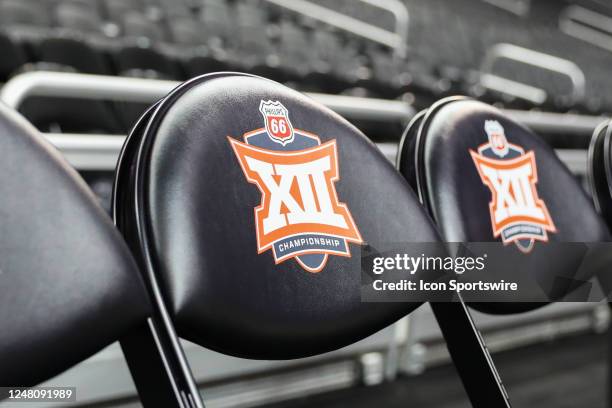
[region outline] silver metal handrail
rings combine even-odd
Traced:
[[[126,135],[99,135],[87,134],[83,135],[75,134],[45,134],[46,139],[57,148],[71,165],[78,170],[95,171],[114,171],[120,151],[126,139]]]
[[[539,104],[543,103],[547,97],[546,91],[540,88],[508,79],[494,74],[493,71],[495,63],[499,60],[506,59],[545,70],[558,73],[569,78],[573,86],[571,97],[573,103],[581,102],[584,98],[586,93],[586,80],[583,72],[578,65],[571,61],[515,45],[504,43],[500,43],[489,48],[481,65],[481,85],[487,88],[518,97]]]
[[[485,2],[502,9],[510,12],[519,16],[525,16],[529,12],[531,5],[531,0],[510,0],[512,1],[504,0],[484,0]]]
[[[70,97],[88,99],[151,103],[166,95],[179,82],[148,79],[127,78],[70,73],[46,72],[39,71],[21,74],[8,81],[0,91],[0,101],[16,109],[29,97],[36,96]],[[76,168],[84,170],[110,170],[114,168],[119,150],[123,143],[125,135],[44,134],[61,151]],[[393,122],[406,122],[415,114],[414,107],[400,101],[311,93],[310,96],[344,116],[356,119],[368,119]],[[603,117],[572,114],[562,114],[533,111],[503,110],[513,119],[537,131],[559,134],[590,134],[598,124],[607,119]],[[379,146],[388,157],[395,155],[395,143],[379,144]],[[582,155],[576,151],[572,157],[579,157],[575,168],[582,168]]]
[[[587,115],[567,113],[559,113],[547,112],[506,109],[502,111],[514,120],[523,124],[536,132],[543,132],[551,134],[576,135],[587,136],[591,134],[598,125],[609,118],[602,116]]]
[[[395,32],[389,31],[374,25],[312,2],[307,0],[266,0],[267,2],[326,24],[351,33],[355,35],[384,45],[394,49],[396,57],[404,57],[406,54],[406,41],[408,33],[409,17],[408,9],[400,0],[358,0],[374,7],[380,8],[393,14],[395,21]]]
[[[126,136],[122,135],[86,135],[46,134],[47,138],[64,156],[69,163],[78,170],[93,171],[113,171]],[[578,149],[558,149],[556,151],[561,160],[566,164],[573,173],[582,176],[586,175],[587,151]],[[378,149],[394,164],[398,147],[398,143],[387,142],[377,143]]]
[[[612,18],[580,6],[572,5],[567,7],[560,13],[559,20],[559,29],[566,34],[587,42],[604,49],[608,51],[612,51]]]
[[[9,80],[0,91],[0,100],[16,110],[27,97],[36,96],[71,97],[75,98],[151,103],[162,97],[180,83],[173,81],[118,77],[71,73],[35,71],[18,75]],[[416,113],[412,106],[401,101],[315,93],[309,93],[310,96],[344,116],[349,118],[358,119],[406,122]],[[575,133],[586,134],[592,132],[596,126],[607,118],[599,116],[554,113],[534,111],[504,110],[508,115],[536,131],[569,134]]]
[[[94,75],[73,73],[38,71],[33,71],[20,74],[9,80],[0,91],[0,100],[16,110],[26,98],[33,96],[71,97],[85,99],[151,103],[164,96],[180,83],[173,81]]]
[[[33,96],[71,97],[75,98],[132,102],[152,103],[163,97],[181,82],[172,81],[72,73],[36,71],[17,75],[6,83],[0,92],[0,100],[11,107],[17,109],[26,98]],[[405,102],[380,99],[313,93],[308,93],[309,96],[342,115],[356,119],[391,121],[407,121],[415,114],[414,108]]]
[[[362,2],[370,5],[374,7],[378,7],[387,10],[395,16],[396,24],[395,28],[399,43],[395,53],[400,57],[405,57],[406,51],[406,43],[408,39],[409,33],[410,19],[409,10],[405,2],[398,0],[359,0]]]

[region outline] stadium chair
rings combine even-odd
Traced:
[[[153,43],[157,43],[166,39],[166,34],[160,25],[159,22],[153,21],[142,13],[137,11],[129,11],[121,17],[121,25],[123,36],[128,39],[132,38],[135,39],[140,39],[144,38]]]
[[[158,329],[161,320],[154,316],[145,286],[127,246],[82,179],[25,119],[12,110],[0,105],[0,149],[6,157],[0,162],[0,227],[0,368],[0,385],[19,387],[34,386],[66,370],[116,341],[120,341],[143,404],[147,407],[182,407],[180,391],[193,394],[192,378],[176,368],[181,357],[169,344],[177,339]],[[7,390],[3,389],[0,399],[7,397]]]
[[[206,38],[210,45],[214,42],[220,42],[224,44],[228,43],[233,36],[233,30],[235,26],[235,21],[233,18],[233,11],[228,3],[222,0],[203,0],[201,6],[199,17],[202,23],[203,37]]]
[[[34,0],[2,0],[0,3],[0,25],[5,33],[8,35],[21,46],[27,49],[33,44],[36,44],[40,39],[48,35],[52,21],[51,17],[52,13],[47,2],[41,2]]]
[[[260,67],[266,67],[269,57],[273,52],[273,47],[267,33],[268,26],[263,9],[259,8],[254,4],[250,3],[240,3],[236,5],[236,17],[237,41],[236,52],[240,57],[240,63],[244,66],[249,68],[249,72],[257,73]],[[265,77],[274,78],[272,74]]]
[[[587,262],[595,257],[596,252],[575,251],[568,246],[563,256],[552,248],[561,243],[602,243],[610,240],[608,228],[594,209],[591,201],[577,180],[555,154],[551,147],[530,131],[508,118],[498,110],[484,103],[461,97],[454,97],[441,100],[415,117],[407,128],[403,136],[396,166],[417,191],[422,202],[440,229],[446,243],[480,243],[504,241],[504,246],[498,246],[507,260],[512,259],[513,276],[505,278],[520,280],[526,276],[543,283],[540,289],[550,301],[562,300],[594,278],[599,278],[606,295],[610,292],[597,268],[579,269],[577,262]],[[511,192],[501,191],[503,182],[483,178],[478,162],[479,158],[499,161],[516,159],[533,153],[534,163],[529,168],[531,190],[523,188],[524,195],[521,199],[514,183]],[[530,311],[548,304],[544,301],[512,302],[513,293],[496,294],[498,301],[473,302],[469,305],[482,312],[493,314],[506,314]],[[491,211],[512,205],[508,198],[500,198],[501,202],[495,201],[497,197],[508,197],[508,193],[517,205],[537,206],[538,210],[531,219],[511,219],[506,215],[514,214],[512,208],[497,215]],[[512,230],[513,225],[522,228],[517,232]],[[555,268],[541,267],[554,264]]]
[[[74,1],[49,4],[57,26],[45,36],[31,46],[34,63],[27,69],[76,72],[101,75],[112,75],[110,62],[105,54],[88,42],[87,38],[97,38],[102,36],[102,21],[98,11],[91,2]],[[121,128],[118,123],[118,119],[110,103],[70,98],[34,97],[25,101],[20,110],[38,129],[84,133],[119,133]]]
[[[311,65],[315,58],[315,53],[310,44],[308,33],[305,29],[289,21],[282,21],[280,25],[280,33],[279,56],[281,68],[286,72],[287,80],[300,80],[312,71]]]
[[[167,58],[161,53],[153,48],[127,44],[126,46],[121,47],[114,56],[115,63],[121,76],[144,77],[162,79],[176,79],[181,77],[179,68],[175,62]]]
[[[190,16],[175,16],[168,19],[168,28],[170,33],[172,44],[185,47],[185,48],[198,46],[206,44],[206,40],[201,29],[201,22]]]
[[[54,11],[55,15],[55,19],[57,26],[67,29],[73,30],[78,33],[97,34],[101,34],[103,29],[103,25],[101,17],[97,9],[93,5],[95,3],[62,3],[57,4]]]
[[[180,68],[176,61],[163,54],[157,47],[147,46],[140,46],[135,38],[133,38],[122,45],[112,56],[120,76],[157,79],[172,79],[176,80],[182,78]],[[129,130],[131,126],[149,106],[148,104],[132,103],[125,103],[119,102],[116,105],[123,128]],[[146,38],[147,42],[151,39]]]
[[[402,72],[398,63],[399,61],[386,49],[382,47],[371,47],[368,54],[372,71],[372,76],[369,87],[379,94],[387,98],[395,98],[401,94],[401,86]]]
[[[191,12],[189,2],[188,0],[149,0],[150,6],[155,6],[159,8],[162,14],[165,18],[186,17],[191,17]]]
[[[588,152],[588,176],[594,203],[597,210],[606,222],[608,226],[612,226],[612,170],[611,129],[609,122],[607,121],[598,126],[595,130],[592,137]]]
[[[506,117],[498,110],[484,103],[461,97],[450,97],[442,100],[416,116],[406,130],[403,136],[397,163],[399,170],[418,191],[421,200],[440,228],[446,242],[499,242],[503,240],[510,250],[524,250],[526,259],[533,263],[541,257],[551,255],[546,250],[546,243],[584,242],[588,243],[607,242],[610,237],[608,229],[578,181],[556,155],[550,146],[530,131]],[[510,231],[505,231],[502,220],[497,221],[495,233],[489,207],[495,205],[509,206],[508,201],[499,203],[491,201],[504,192],[492,195],[491,190],[482,178],[471,153],[487,146],[488,138],[500,140],[500,153],[489,158],[504,160],[505,155],[516,159],[521,151],[534,154],[536,167],[531,169],[533,192],[526,200],[533,198],[545,217],[540,221],[532,221],[532,225],[540,227],[540,231],[524,238],[522,234],[513,239]],[[520,303],[495,302],[477,306],[480,310],[493,314],[516,313],[542,306],[542,303],[529,305]],[[536,271],[527,270],[520,273],[530,274]],[[570,264],[567,269],[576,268]],[[510,223],[518,222],[510,218]]]
[[[144,5],[142,1],[138,0],[102,0],[103,9],[109,21],[117,23],[123,20],[123,18],[127,13],[143,11],[144,9]]]
[[[612,228],[612,166],[611,131],[610,122],[607,121],[600,124],[594,131],[588,151],[588,178],[595,207],[610,228]],[[608,362],[608,383],[609,389],[612,389],[612,353],[609,353]],[[600,279],[602,285],[609,289],[612,285],[612,280],[608,279],[604,279],[605,276]],[[608,394],[608,405],[612,407],[612,394]],[[612,331],[609,330],[610,342],[612,345]]]
[[[193,77],[214,72],[225,71],[231,70],[233,67],[233,62],[229,60],[224,52],[217,52],[208,48],[203,47],[196,49],[193,53],[189,53],[182,62],[183,69],[187,73],[189,77]]]
[[[180,337],[222,353],[245,358],[278,360],[305,357],[331,351],[364,338],[416,309],[423,301],[387,303],[361,302],[361,250],[379,248],[387,242],[439,242],[438,233],[406,183],[379,151],[358,130],[336,114],[303,95],[277,83],[247,74],[221,73],[197,77],[176,88],[140,119],[128,138],[118,162],[113,201],[114,220],[143,266],[145,279],[155,291],[156,306],[160,313],[170,315]],[[475,381],[465,375],[467,391],[475,407],[508,407],[507,402],[486,352],[460,302],[432,304],[445,336],[453,338],[452,356],[479,378]],[[299,200],[313,218],[299,218],[300,204],[293,200]],[[279,177],[292,182],[298,167],[302,169],[293,188]],[[416,273],[424,279],[437,279],[437,275]],[[283,177],[268,173],[274,167]]]
[[[50,21],[49,14],[44,12],[40,12],[39,7],[44,7],[45,5],[35,1],[36,0],[2,0],[0,3],[0,20],[4,26],[35,26],[33,27],[50,26]]]
[[[72,7],[77,7],[83,10],[87,10],[94,14],[99,14],[102,8],[101,2],[97,1],[85,0],[54,0],[50,1],[46,0],[41,0],[51,3],[51,5],[55,5],[56,8],[62,5],[66,5]]]
[[[192,17],[176,17],[168,19],[168,26],[172,41],[170,44],[165,44],[164,49],[165,52],[179,62],[188,77],[193,77],[208,73],[222,71],[230,70],[231,66],[227,56],[227,52],[218,48],[211,48],[208,44],[207,38],[204,33],[201,21]]]
[[[182,58],[185,72],[191,77],[213,72],[230,70],[234,69],[236,56],[232,54],[237,42],[235,36],[238,32],[235,16],[231,4],[221,0],[203,0],[196,21],[192,26],[196,32],[195,36],[200,37],[199,46]]]
[[[230,51],[228,57],[239,70],[281,82],[286,81],[291,77],[283,65],[280,57],[282,52],[274,41],[278,40],[282,41],[282,33],[280,39],[276,39],[271,33],[275,31],[271,26],[276,28],[273,22],[269,22],[264,8],[259,7],[254,3],[243,2],[236,5],[236,20],[235,45]],[[308,89],[305,83],[302,90]]]
[[[38,48],[37,57],[37,61],[57,64],[71,67],[80,72],[84,73],[100,75],[112,75],[110,64],[106,56],[84,42],[75,38],[64,36],[58,36],[42,40]]]
[[[119,46],[112,56],[115,62],[119,75],[126,76],[158,78],[163,79],[178,79],[181,75],[178,65],[171,59],[158,50],[158,44],[169,40],[168,34],[159,22],[152,20],[140,10],[130,9],[125,9],[124,14],[120,17],[122,36]]]
[[[33,97],[27,99],[19,109],[38,129],[49,131],[58,131],[82,133],[106,133],[115,134],[121,132],[118,116],[109,102],[88,100],[73,98]],[[109,62],[105,55],[81,40],[68,35],[58,35],[42,39],[35,48],[35,57],[37,62],[29,66],[28,69],[37,70],[78,72],[101,75],[111,75],[111,70]]]
[[[305,77],[305,90],[309,90],[309,85],[314,86],[314,90],[320,91],[332,94],[340,93],[350,87],[354,82],[354,78],[351,77],[351,73],[355,68],[354,62],[345,57],[351,52],[350,47],[345,48],[338,34],[330,30],[327,30],[322,27],[312,32],[312,47],[314,55],[311,62],[313,70]]]

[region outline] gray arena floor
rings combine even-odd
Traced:
[[[580,335],[497,354],[494,357],[501,375],[508,389],[513,407],[562,408],[604,408],[606,393],[605,389],[607,352],[607,335]],[[427,370],[424,374],[414,377],[409,377],[377,386],[343,390],[273,405],[267,405],[266,408],[304,408],[308,407],[327,408],[354,407],[401,408],[469,408],[470,406],[453,366],[445,365]]]

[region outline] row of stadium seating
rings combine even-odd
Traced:
[[[612,53],[570,36],[559,29],[559,21],[568,4],[563,1],[554,2],[532,1],[529,15],[519,16],[499,9],[482,1],[464,0],[453,1],[452,11],[444,0],[432,0],[425,3],[415,0],[408,2],[411,18],[410,43],[416,47],[415,54],[441,69],[451,73],[450,78],[455,77],[454,81],[470,84],[471,80],[464,75],[473,75],[470,70],[478,70],[485,55],[492,45],[500,43],[510,43],[574,62],[584,72],[586,79],[586,99],[577,105],[571,105],[563,96],[568,94],[568,84],[549,71],[525,65],[519,68],[516,64],[509,67],[499,66],[505,77],[542,88],[552,95],[543,107],[548,110],[565,111],[570,109],[593,113],[609,112],[612,105],[607,69],[612,63]],[[481,95],[491,103],[500,97],[494,95]],[[474,95],[483,91],[472,88],[472,92],[462,92]],[[532,107],[525,103],[524,108]]]
[[[407,100],[419,109],[442,97],[453,94],[466,94],[488,102],[521,109],[535,108],[560,112],[571,111],[600,114],[612,111],[612,98],[608,83],[606,67],[612,65],[612,54],[560,31],[558,25],[559,16],[567,5],[561,1],[556,3],[533,1],[531,13],[518,16],[480,0],[455,0],[450,7],[445,0],[405,0],[410,17],[406,56],[398,56],[388,47],[299,15],[262,0],[69,0],[0,0],[0,54],[0,82],[24,70],[41,69],[99,74],[182,80],[208,72],[228,70],[254,73],[288,84],[300,90]],[[488,50],[497,43],[509,43],[574,62],[586,76],[586,96],[579,100],[569,97],[572,85],[565,76],[534,66],[501,60],[495,67],[495,74],[542,89],[548,97],[538,103],[482,87],[479,71]],[[40,104],[49,105],[48,99],[27,103],[22,110],[39,128],[78,132],[125,133],[144,107],[90,103],[65,103],[41,113]],[[390,31],[394,30],[392,14],[360,2],[317,0],[316,3]],[[376,138],[388,138],[384,130],[372,135]]]
[[[240,68],[267,74],[283,81],[296,80],[316,83],[326,91],[336,91],[360,79],[359,68],[364,65],[358,46],[337,33],[325,30],[310,30],[288,18],[275,22],[273,14],[266,14],[260,4],[242,1],[234,6],[218,0],[205,0],[198,15],[190,15],[188,7],[180,8],[179,3],[163,2],[168,8],[172,4],[173,11],[160,15],[147,8],[128,7],[130,2],[105,1],[107,22],[92,2],[59,3],[50,13],[51,18],[29,3],[38,1],[4,0],[0,4],[0,20],[12,39],[3,39],[4,46],[14,57],[7,61],[1,73],[5,77],[28,61],[41,61],[64,65],[85,73],[148,76],[161,78],[182,79],[213,70]],[[316,73],[335,76],[346,83],[339,88],[325,80],[316,80]],[[374,53],[378,55],[377,48],[371,45]],[[372,69],[377,71],[377,62]],[[386,78],[386,74],[375,77]]]

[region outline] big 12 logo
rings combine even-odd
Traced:
[[[266,126],[243,134],[243,142],[227,137],[248,182],[257,185],[262,195],[260,205],[255,208],[255,224],[258,254],[271,249],[276,265],[293,257],[307,272],[320,272],[326,264],[329,255],[350,257],[349,242],[360,244],[362,239],[347,205],[339,201],[334,183],[339,179],[339,170],[336,139],[322,144],[318,136],[303,130],[294,129],[289,118],[289,111],[278,101],[261,101],[259,108]]]
[[[525,152],[522,147],[508,142],[503,126],[497,120],[486,120],[484,128],[489,141],[479,146],[477,152],[470,150],[471,155],[483,183],[489,187],[492,195],[492,199],[489,205],[494,238],[501,237],[503,244],[514,243],[522,252],[530,252],[534,245],[535,241],[548,241],[548,232],[555,233],[556,229],[543,200],[539,198],[536,186],[538,179],[535,155],[533,151]]]

